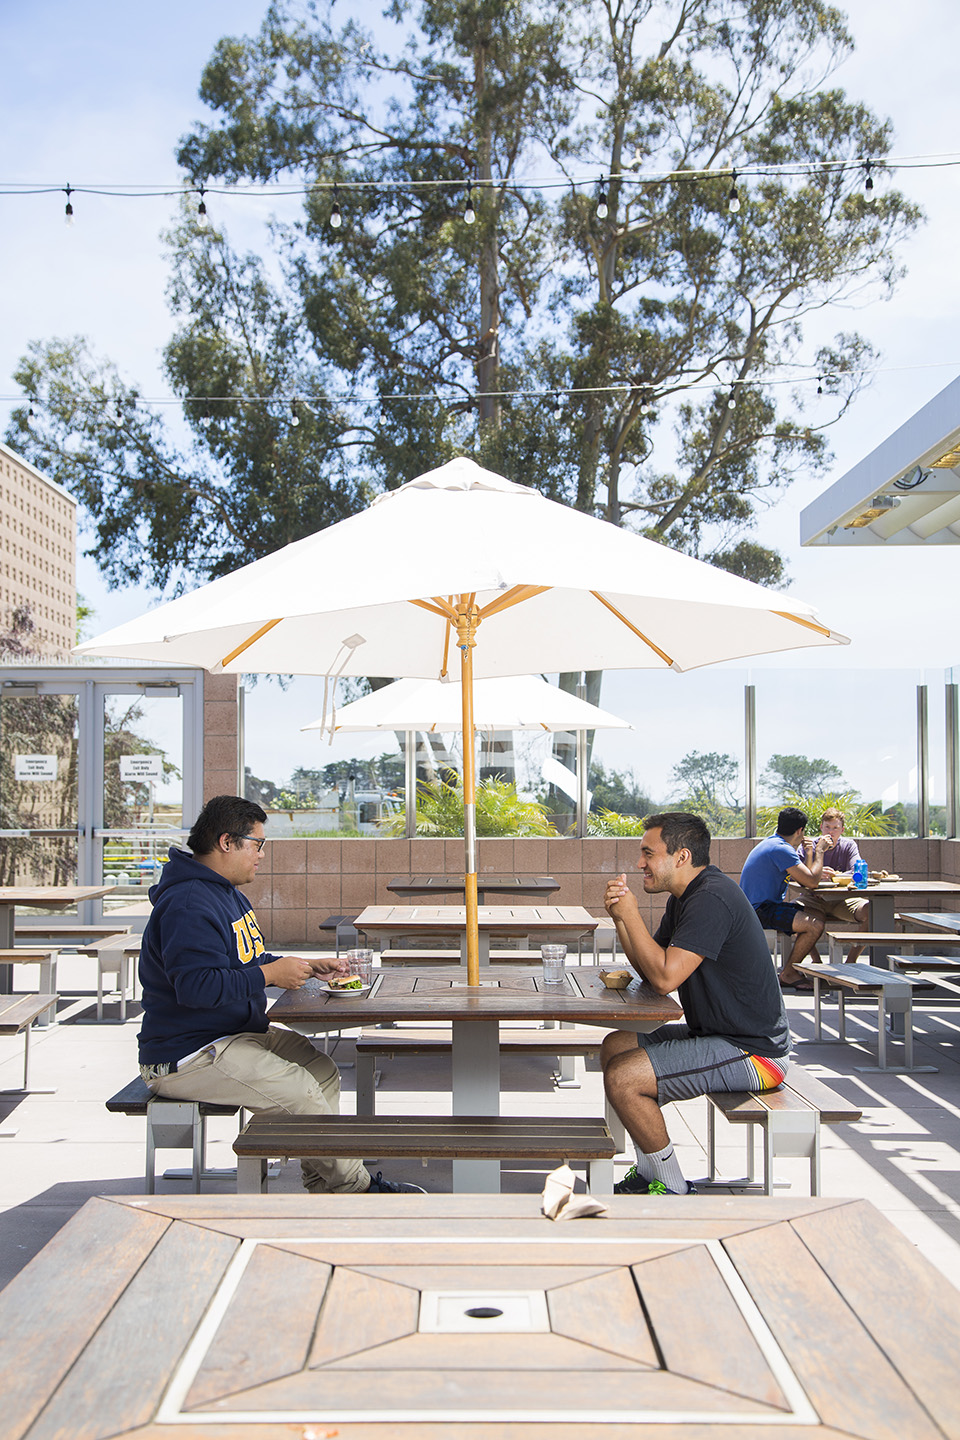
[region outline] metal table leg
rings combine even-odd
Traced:
[[[500,1073],[499,1023],[495,1021],[472,1021],[454,1020],[452,1026],[452,1109],[454,1115],[499,1115]],[[500,1161],[496,1159],[467,1160],[456,1158],[453,1162],[453,1193],[500,1193]]]

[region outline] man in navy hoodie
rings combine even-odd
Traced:
[[[158,883],[149,892],[154,907],[144,932],[139,965],[144,1021],[139,1036],[140,1072],[151,1091],[164,1098],[241,1105],[251,1110],[310,1114],[338,1112],[340,1075],[335,1064],[305,1037],[267,1024],[265,987],[299,990],[312,975],[338,971],[340,962],[267,954],[252,906],[237,887],[255,879],[263,846],[266,814],[258,805],[237,796],[216,796],[205,804],[188,837],[188,850],[172,848]],[[359,1159],[303,1160],[303,1186],[313,1193],[420,1192],[420,1187],[370,1176]]]

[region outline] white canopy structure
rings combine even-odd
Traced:
[[[468,982],[477,983],[476,862],[472,708],[473,678],[595,668],[671,668],[680,670],[761,653],[849,642],[817,621],[814,607],[749,582],[545,498],[533,489],[512,483],[460,457],[376,499],[366,510],[76,647],[80,654],[175,661],[201,665],[213,671],[444,677],[459,670],[463,691],[466,898],[468,919]]]

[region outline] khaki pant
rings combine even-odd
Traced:
[[[340,1077],[336,1065],[304,1036],[272,1026],[265,1034],[243,1033],[216,1042],[214,1055],[209,1049],[178,1072],[146,1081],[153,1093],[164,1098],[239,1105],[255,1112],[282,1112],[296,1114],[339,1114]],[[301,1165],[304,1188],[313,1193],[357,1193],[367,1191],[370,1178],[359,1158],[302,1160]]]
[[[858,922],[869,902],[859,890],[851,894],[824,893],[817,891],[805,890],[802,896],[802,905],[804,909],[825,917],[845,921]]]

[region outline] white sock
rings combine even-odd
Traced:
[[[657,1152],[643,1153],[637,1145],[637,1170],[644,1178],[659,1180],[670,1190],[678,1194],[687,1194],[686,1182],[676,1159],[672,1142],[668,1142],[667,1146]]]

